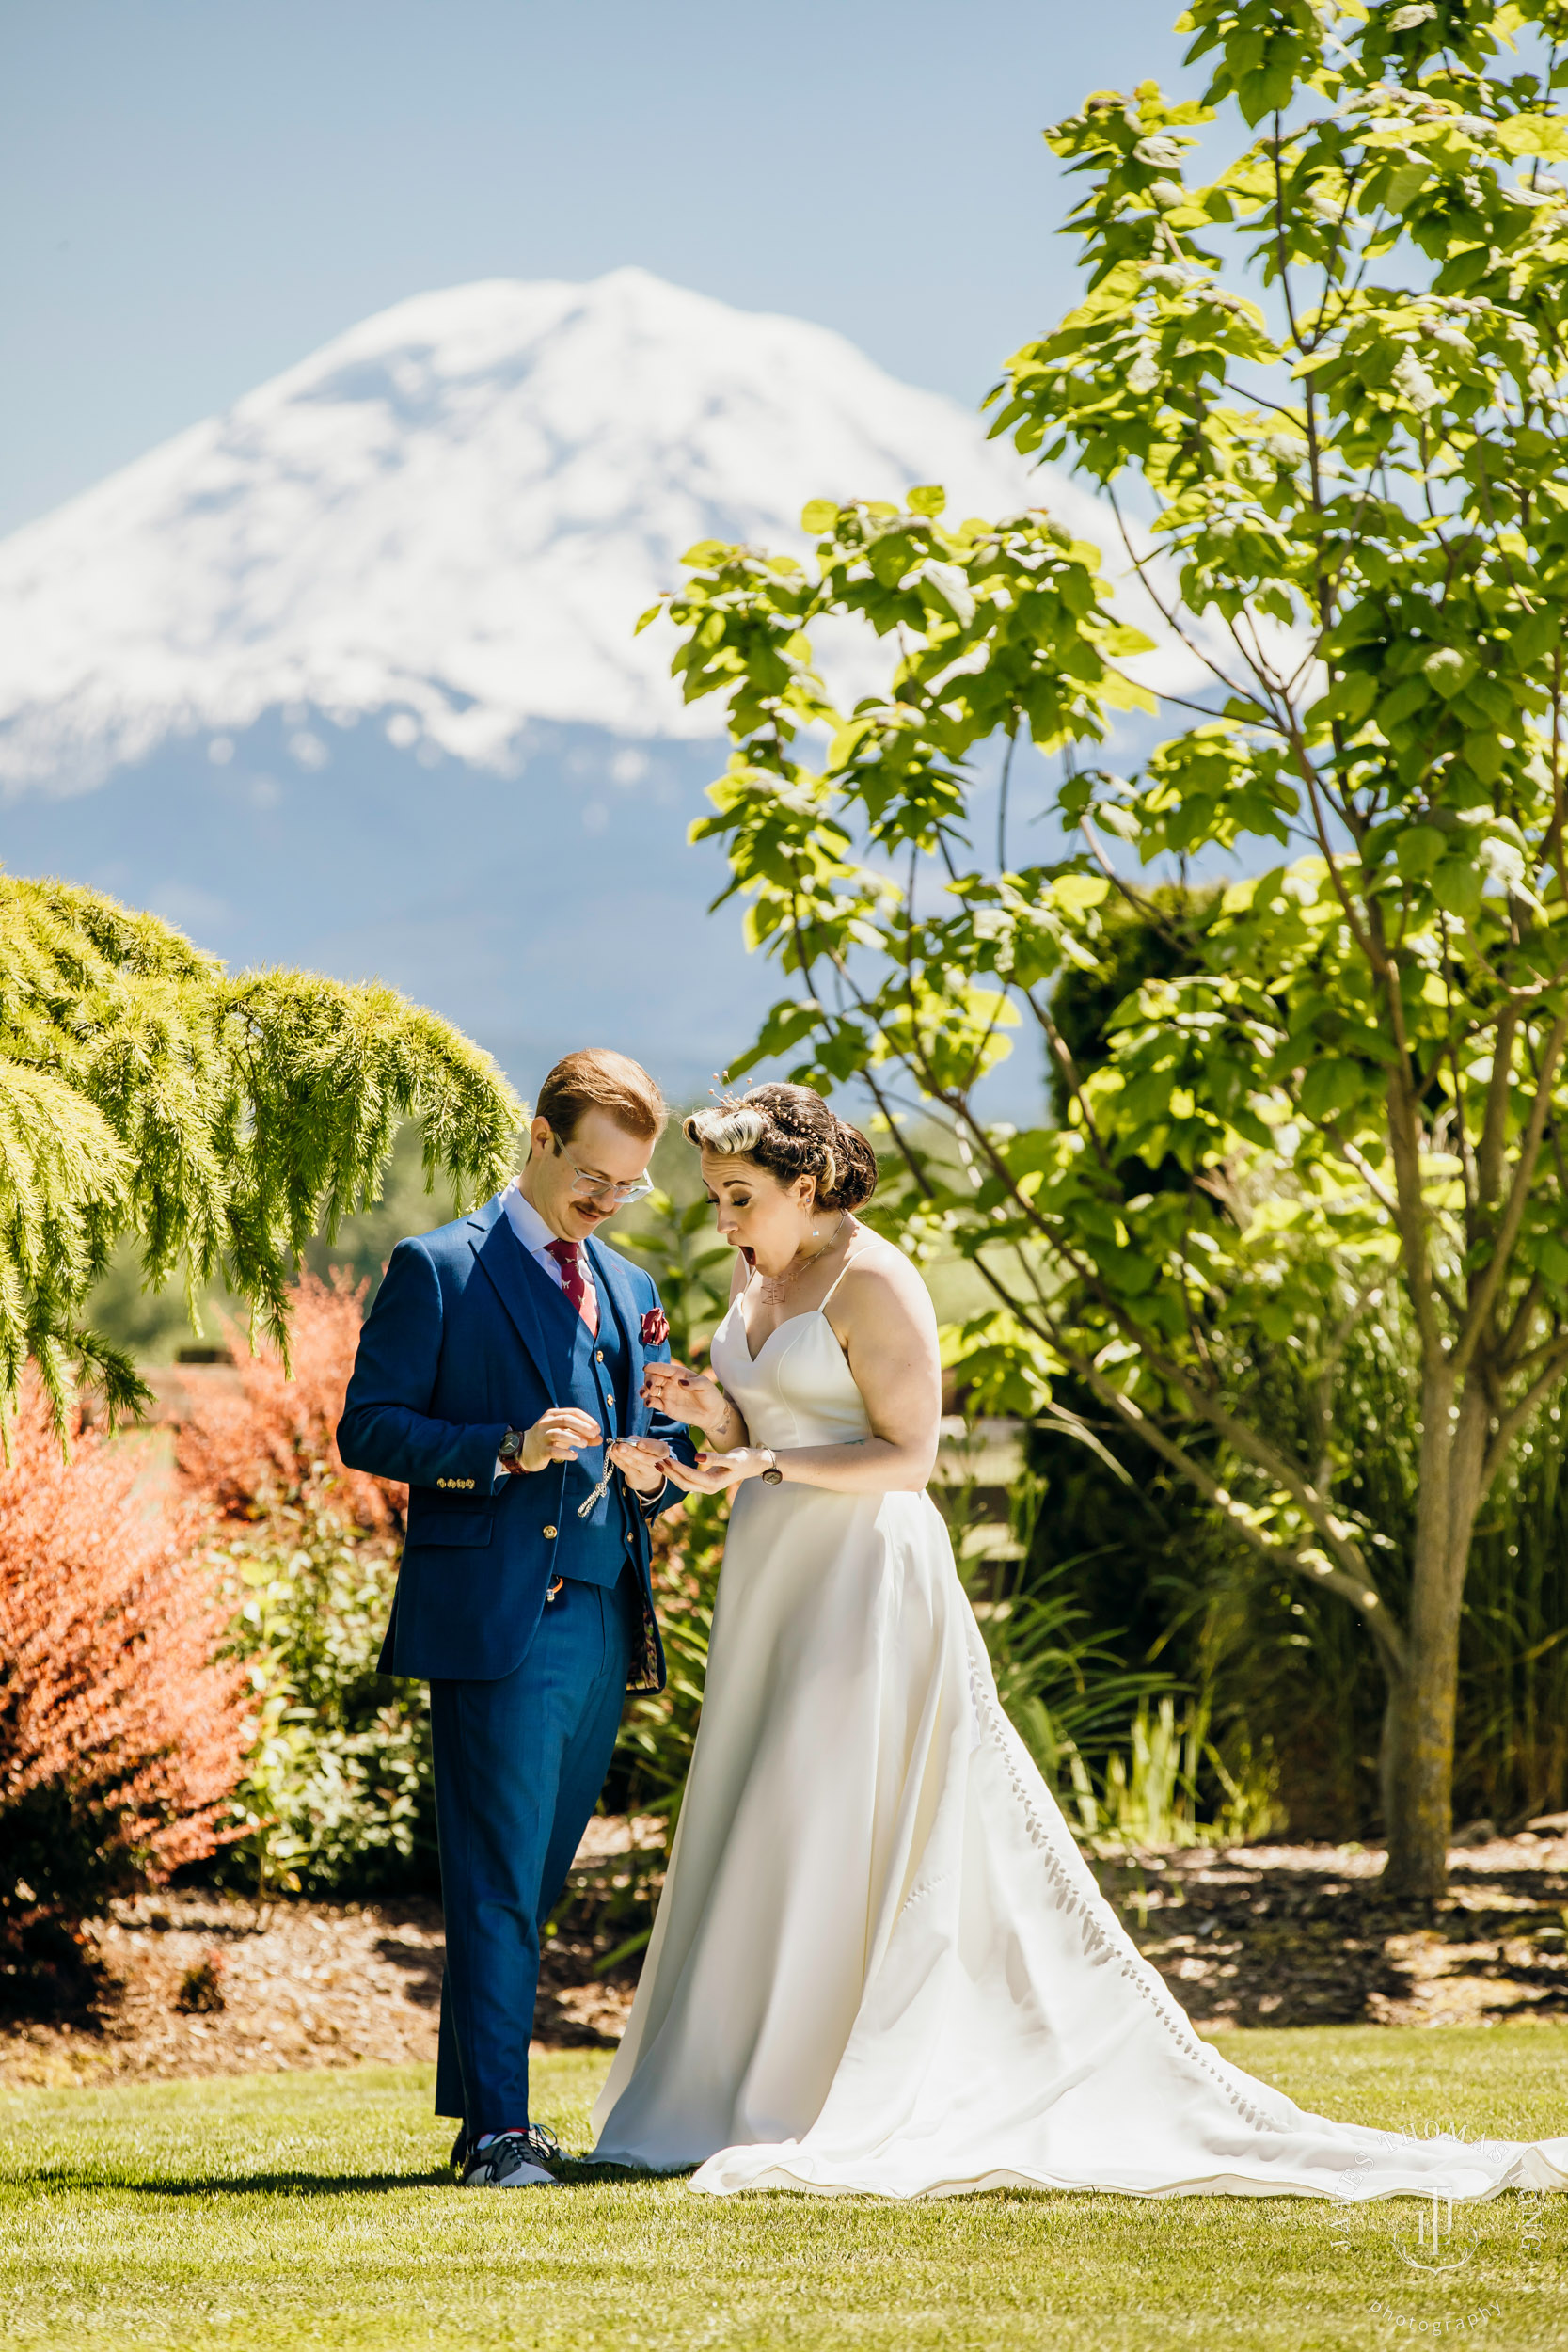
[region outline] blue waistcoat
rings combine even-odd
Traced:
[[[513,1238],[527,1279],[538,1293],[539,1308],[555,1362],[560,1401],[587,1412],[611,1439],[627,1426],[626,1350],[608,1296],[599,1299],[599,1327],[596,1335],[514,1233]],[[555,1573],[566,1579],[609,1587],[616,1583],[628,1560],[636,1560],[636,1515],[618,1475],[587,1518],[578,1518],[578,1509],[597,1484],[606,1465],[602,1447],[581,1452],[576,1464],[567,1467],[562,1491],[561,1530],[554,1555]]]
[[[657,1290],[648,1276],[595,1236],[585,1245],[599,1300],[600,1330],[595,1340],[512,1231],[499,1195],[464,1217],[397,1245],[363,1329],[337,1438],[345,1464],[408,1486],[407,1534],[381,1671],[432,1678],[495,1679],[510,1675],[529,1653],[557,1576],[612,1584],[630,1559],[642,1592],[643,1636],[630,1688],[663,1687],[649,1575],[650,1536],[642,1510],[623,1501],[620,1479],[588,1521],[576,1515],[604,1466],[600,1450],[528,1475],[496,1477],[496,1453],[508,1427],[530,1428],[549,1407],[578,1402],[616,1430],[663,1438],[687,1462],[695,1458],[689,1433],[641,1398],[646,1363],[670,1358]],[[681,1500],[671,1481],[649,1513]]]

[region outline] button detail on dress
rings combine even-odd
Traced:
[[[556,1525],[548,1524],[543,1527],[542,1534],[546,1539],[554,1540],[557,1536],[558,1531]]]

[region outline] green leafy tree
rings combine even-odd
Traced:
[[[1163,707],[1126,667],[1141,642],[1116,619],[1097,554],[1042,512],[948,525],[938,489],[892,506],[808,507],[816,562],[704,544],[672,605],[687,696],[723,695],[736,752],[703,830],[724,839],[750,934],[797,977],[754,1048],[818,1084],[868,1086],[906,1155],[899,1219],[910,1241],[965,1251],[996,1302],[953,1346],[984,1394],[1035,1411],[1063,1371],[1196,1486],[1250,1545],[1360,1613],[1386,1676],[1384,1804],[1394,1887],[1431,1894],[1445,1883],[1461,1603],[1479,1508],[1568,1363],[1568,1264],[1561,1127],[1568,998],[1562,638],[1568,594],[1568,197],[1547,165],[1568,153],[1564,0],[1365,8],[1354,0],[1199,0],[1182,21],[1212,76],[1201,102],[1101,91],[1047,136],[1085,186],[1067,228],[1084,240],[1085,298],[1055,330],[1015,355],[994,397],[997,429],[1101,485],[1141,576],[1203,684],[1163,705],[1168,735],[1130,781],[1088,764],[1118,707]],[[1238,856],[1217,911],[1109,1017],[1110,1058],[1082,1073],[1052,1014],[1056,976],[1099,966],[1110,896],[1148,906],[1127,855],[1145,861]],[[1405,1541],[1359,1506],[1333,1405],[1344,1346],[1399,1285],[1416,1343],[1418,1511]],[[974,1090],[1021,1021],[1041,1035],[1069,1097],[1066,1121],[1019,1134],[988,1121]],[[1083,846],[1055,865],[1017,864],[1006,827],[1016,744],[1025,734],[1065,768],[1056,805]],[[1295,1354],[1323,1442],[1307,1448],[1247,1401],[1239,1335],[1261,1329]],[[814,666],[811,630],[831,616],[883,642],[886,691],[840,711]],[[977,754],[1006,741],[995,846],[971,824]],[[1201,185],[1186,172],[1197,124],[1232,123],[1241,149]],[[952,1130],[941,1157],[916,1148],[910,1102]]]
[[[182,1270],[189,1298],[220,1279],[286,1347],[288,1283],[307,1243],[375,1198],[402,1119],[420,1120],[427,1182],[441,1168],[467,1197],[491,1191],[506,1175],[521,1111],[491,1060],[446,1024],[379,985],[351,986],[306,973],[275,970],[233,975],[166,925],[82,887],[0,876],[0,1410],[13,1407],[26,1359],[36,1359],[61,1431],[72,1382],[100,1385],[112,1413],[135,1408],[145,1393],[127,1353],[93,1330],[84,1309],[118,1239],[135,1238],[145,1280],[156,1288]]]

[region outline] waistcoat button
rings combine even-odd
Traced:
[[[542,1533],[546,1539],[554,1540],[557,1536],[558,1531],[555,1525],[551,1524],[544,1526]]]

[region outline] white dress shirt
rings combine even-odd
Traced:
[[[563,1268],[549,1248],[558,1239],[514,1181],[502,1196],[504,1213],[517,1239],[555,1286],[564,1295]],[[591,1264],[581,1244],[578,1245],[578,1261],[585,1289],[586,1323],[596,1333],[599,1319],[597,1295]],[[493,1491],[498,1491],[511,1474],[498,1456],[493,1476]]]
[[[550,1253],[550,1246],[557,1238],[515,1182],[502,1196],[504,1212],[517,1239],[559,1290],[564,1293],[563,1269],[559,1260]],[[596,1287],[588,1255],[580,1243],[577,1246],[578,1263],[585,1289],[590,1327],[596,1332],[600,1319]],[[634,1493],[633,1498],[646,1518],[652,1519],[663,1500],[664,1487],[657,1495],[646,1497]],[[492,1491],[503,1486],[509,1474],[498,1457]]]
[[[503,1208],[515,1236],[558,1290],[563,1291],[563,1268],[558,1258],[551,1254],[551,1246],[558,1240],[515,1182],[503,1195]],[[596,1289],[590,1261],[580,1243],[577,1248],[578,1261],[586,1294],[584,1318],[592,1331],[597,1329],[599,1319]]]

